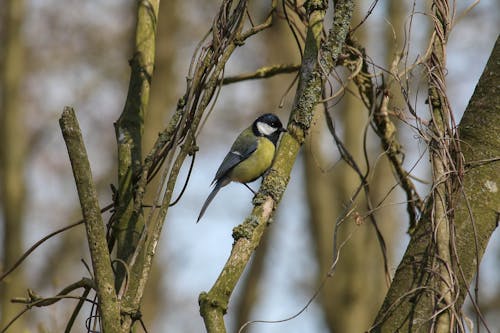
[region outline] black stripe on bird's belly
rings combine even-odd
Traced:
[[[252,182],[264,174],[271,165],[274,157],[275,147],[273,143],[268,139],[264,137],[259,137],[257,149],[246,159],[234,167],[230,172],[229,176],[232,181],[243,183]]]

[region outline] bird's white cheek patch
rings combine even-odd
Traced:
[[[276,132],[277,129],[263,122],[258,122],[257,125],[259,132],[267,136],[267,135],[271,135],[272,133]]]

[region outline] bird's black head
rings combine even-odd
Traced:
[[[256,136],[262,136],[266,137],[276,145],[277,142],[281,133],[282,132],[286,132],[286,130],[283,126],[279,118],[273,114],[269,113],[261,116],[256,119],[253,124],[252,129]]]

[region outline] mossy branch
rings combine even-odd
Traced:
[[[226,332],[223,316],[227,310],[229,299],[240,277],[252,254],[257,247],[279,201],[288,183],[291,171],[299,150],[307,135],[311,124],[315,107],[321,99],[321,95],[324,79],[334,67],[341,49],[346,38],[352,15],[353,1],[336,1],[333,27],[326,42],[322,43],[321,39],[323,28],[323,21],[327,6],[327,1],[309,1],[305,3],[309,14],[309,26],[307,34],[304,55],[299,76],[299,82],[293,107],[288,126],[288,133],[285,133],[278,148],[273,166],[263,181],[261,188],[254,201],[255,206],[250,216],[239,226],[235,228],[233,232],[234,244],[230,255],[224,267],[217,280],[209,292],[200,294],[199,301],[201,314],[208,332]],[[321,64],[317,63],[320,58]]]
[[[93,181],[89,162],[80,129],[73,109],[66,106],[59,121],[71,163],[85,224],[92,263],[94,273],[103,331],[107,333],[119,332],[120,324],[120,307],[116,295],[114,287],[114,275],[112,270],[110,257],[108,249],[104,227],[97,197],[97,193]]]

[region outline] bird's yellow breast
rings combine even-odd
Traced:
[[[262,176],[265,171],[271,166],[274,157],[275,147],[273,143],[268,139],[263,137],[259,137],[257,149],[246,159],[232,169],[229,176],[231,180],[243,183],[251,182]]]

